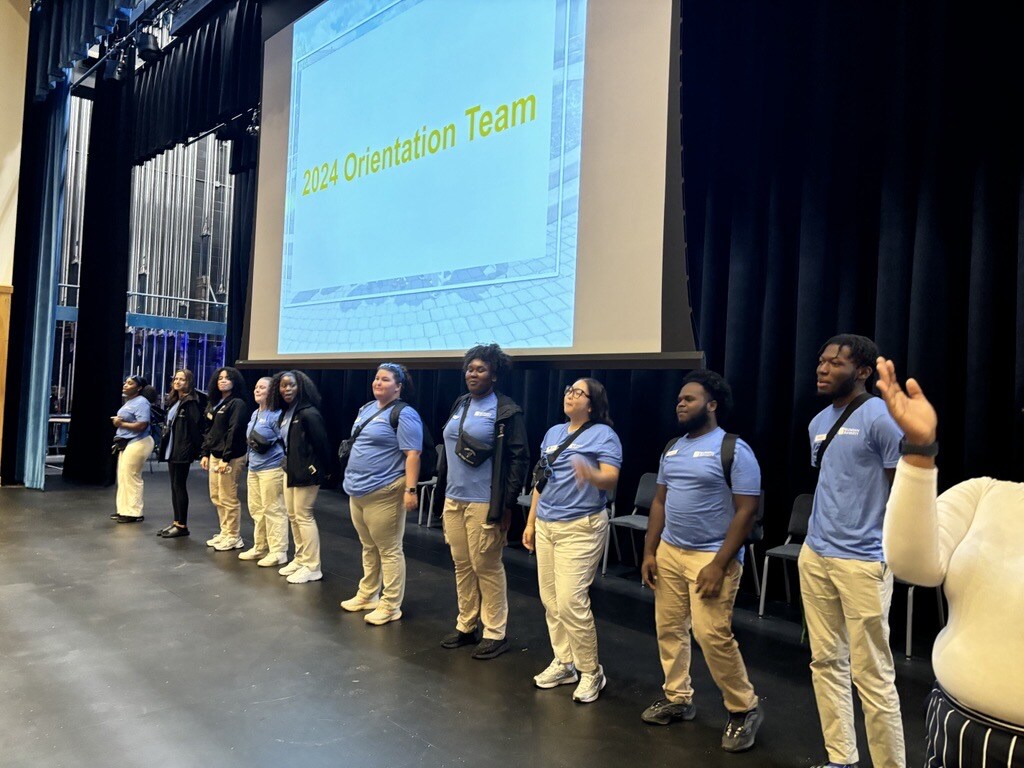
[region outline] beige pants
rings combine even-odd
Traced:
[[[443,511],[445,537],[450,546],[455,568],[459,612],[456,627],[460,632],[472,632],[479,623],[483,623],[483,637],[487,639],[504,639],[506,630],[508,611],[506,578],[502,558],[506,535],[494,524],[485,527],[489,508],[488,502],[463,502],[446,498]]]
[[[380,593],[381,602],[387,609],[396,610],[401,607],[405,589],[406,567],[402,541],[405,529],[405,511],[403,501],[406,481],[403,476],[384,487],[361,497],[350,497],[350,509],[352,521],[362,543],[362,556],[363,576],[359,584],[358,597],[367,600],[374,598]]]
[[[288,547],[288,523],[283,498],[284,471],[279,466],[258,471],[249,470],[247,478],[247,497],[248,509],[254,523],[254,546],[257,551],[272,554],[286,554]]]
[[[548,522],[538,518],[536,522],[536,552],[539,590],[555,658],[564,663],[572,662],[578,670],[589,673],[596,672],[599,666],[596,630],[589,595],[589,589],[595,577],[604,547],[608,525],[607,512],[603,511],[569,521]]]
[[[143,486],[142,471],[146,461],[153,451],[154,443],[152,436],[148,436],[128,443],[124,451],[118,453],[117,466],[116,508],[117,513],[125,516],[136,517],[143,515]]]
[[[318,528],[313,513],[313,506],[319,490],[319,486],[309,486],[289,487],[285,476],[283,483],[285,504],[295,546],[294,561],[312,571],[320,571],[320,541]]]
[[[244,466],[245,456],[227,461],[210,456],[208,473],[210,498],[217,511],[220,527],[220,534],[225,537],[236,538],[240,536],[240,514],[241,506],[238,495],[239,474]],[[227,466],[229,470],[223,473],[215,471],[222,466]]]
[[[802,598],[812,657],[810,668],[824,739],[830,762],[855,763],[859,760],[854,725],[851,680],[857,687],[865,717],[866,732],[872,761],[876,768],[905,768],[906,756],[899,701],[895,686],[894,660],[889,643],[888,613],[893,589],[893,575],[884,563],[819,556],[804,544],[798,560]]]
[[[665,677],[664,690],[666,698],[673,702],[691,702],[694,694],[690,673],[691,650],[690,630],[700,646],[712,677],[722,694],[726,709],[733,713],[745,712],[757,706],[758,699],[750,682],[732,628],[733,609],[742,571],[740,563],[734,559],[728,566],[721,590],[717,597],[706,599],[695,592],[696,580],[700,570],[714,559],[716,553],[685,550],[662,541],[656,552],[657,572],[655,595],[655,612],[659,650]]]

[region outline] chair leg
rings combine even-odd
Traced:
[[[418,515],[417,524],[421,527],[423,523],[424,503],[427,496],[427,489],[423,488],[421,491],[419,501]]]
[[[612,526],[609,526],[610,534],[615,545],[617,559],[620,564],[624,561],[623,560],[621,549],[621,546],[616,532],[612,532]]]
[[[630,528],[630,542],[634,557],[634,562],[637,568],[641,567],[635,541],[635,532]]]
[[[766,596],[768,579],[767,581],[768,567],[770,557],[766,554],[764,558],[763,571],[762,571],[760,595],[758,614],[759,618],[763,618]]]
[[[747,549],[747,553],[751,568],[752,576],[754,581],[755,593],[760,598],[761,592],[761,586],[756,563],[756,559],[753,544],[748,544]]]
[[[907,600],[906,630],[905,653],[906,658],[910,659],[912,655],[913,610],[914,595],[915,589],[915,585],[910,585],[908,589]]]
[[[613,526],[609,525],[606,528],[606,537],[604,545],[603,560],[601,575],[606,576],[610,544],[610,540],[613,534],[612,531]]]
[[[427,519],[426,527],[430,528],[432,524],[432,519],[434,504],[434,499],[435,487],[432,487],[430,493],[430,499],[428,504]]]
[[[945,606],[944,601],[943,590],[941,586],[936,587],[936,591],[938,614],[941,626],[944,627],[946,623]]]
[[[792,605],[792,599],[790,582],[790,578],[788,574],[788,569],[785,559],[782,564],[784,576],[785,592],[787,605]]]

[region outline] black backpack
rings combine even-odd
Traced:
[[[738,434],[727,433],[723,439],[720,454],[720,458],[726,484],[732,490],[731,472],[734,461],[736,444],[738,438]],[[753,528],[747,538],[747,542],[758,542],[762,540],[764,535],[763,522],[764,509],[763,504],[759,504]],[[662,453],[662,459],[680,438],[675,436],[666,445]]]
[[[422,430],[422,445],[420,449],[420,464],[418,481],[422,482],[432,479],[436,471],[438,457],[436,447],[431,433],[421,416]],[[399,400],[390,408],[389,421],[391,426],[397,434],[401,411],[410,404]]]

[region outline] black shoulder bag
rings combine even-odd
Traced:
[[[366,426],[382,413],[396,404],[399,400],[395,400],[379,409],[370,417],[360,424],[355,430],[350,437],[342,441],[339,446],[337,454],[343,474],[355,442]]]
[[[816,468],[820,471],[823,458],[825,451],[835,436],[838,434],[839,430],[858,408],[872,398],[871,394],[864,392],[848,404],[841,415],[833,425],[825,438],[817,447],[815,453],[815,462]]]
[[[455,455],[463,462],[474,468],[481,466],[494,455],[494,445],[489,446],[464,431],[464,424],[473,399],[470,397],[465,400],[465,407],[460,420],[457,442],[455,448]]]
[[[596,423],[589,420],[574,432],[567,434],[566,438],[549,454],[543,454],[534,469],[533,474],[534,488],[538,494],[542,493],[549,479],[553,473],[552,465],[566,448],[580,435]]]

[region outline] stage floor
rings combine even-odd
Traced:
[[[586,706],[571,702],[572,685],[541,692],[531,680],[551,659],[533,561],[522,550],[506,549],[510,592],[509,653],[486,663],[470,659],[471,648],[444,651],[437,642],[454,624],[456,602],[451,562],[439,530],[407,525],[408,584],[401,622],[374,628],[337,605],[353,594],[360,574],[359,546],[341,495],[325,491],[317,501],[325,579],[313,584],[289,585],[276,571],[203,546],[216,527],[202,472],[192,472],[191,537],[166,541],[153,534],[170,521],[168,476],[161,469],[146,473],[146,522],[119,526],[107,518],[113,507],[113,489],[77,488],[51,476],[46,493],[0,488],[0,764],[7,766],[394,766],[808,766],[824,757],[798,616],[757,620],[752,595],[741,595],[735,630],[766,716],[754,751],[728,755],[718,747],[726,715],[698,650],[692,666],[698,711],[695,721],[657,728],[640,722],[639,713],[662,692],[651,596],[632,574],[599,576],[593,592],[602,660],[609,682],[599,701]],[[923,762],[924,702],[932,677],[929,662],[896,654],[910,766]],[[250,544],[251,522],[243,510],[243,535]],[[860,726],[861,766],[870,763]]]

